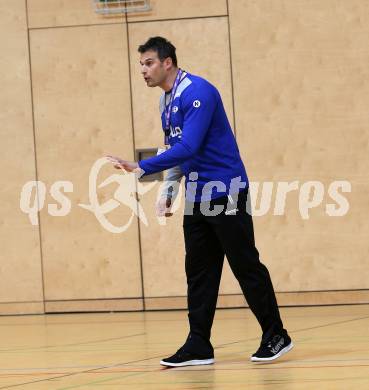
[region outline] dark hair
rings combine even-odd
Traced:
[[[149,38],[147,42],[142,45],[138,46],[138,52],[144,53],[150,50],[158,52],[158,58],[162,61],[169,57],[172,59],[173,65],[177,67],[176,49],[173,44],[166,39],[159,36]]]

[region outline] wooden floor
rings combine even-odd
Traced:
[[[41,390],[46,389],[159,389],[274,389],[314,389],[369,389],[369,305],[295,308],[281,309],[285,324],[294,340],[295,348],[288,354],[273,364],[257,364],[249,362],[249,355],[257,349],[260,335],[257,323],[248,309],[217,310],[213,331],[212,341],[215,348],[216,363],[212,366],[166,369],[159,366],[159,359],[174,352],[182,343],[187,333],[187,315],[185,311],[104,314],[82,314],[0,317],[0,389],[16,388]]]

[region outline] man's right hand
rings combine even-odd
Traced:
[[[171,209],[172,203],[170,198],[160,198],[157,203],[156,206],[156,208],[157,216],[161,217],[166,216],[164,217],[169,217],[173,215],[173,214],[171,211]]]

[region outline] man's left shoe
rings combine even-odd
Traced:
[[[265,343],[262,343],[256,353],[251,356],[250,360],[254,362],[267,362],[272,361],[280,357],[292,349],[294,345],[293,344],[290,337],[286,334],[273,336],[272,339]]]
[[[189,366],[214,364],[214,356],[212,355],[206,356],[202,356],[185,351],[183,348],[180,348],[174,355],[168,358],[162,359],[160,362],[161,365],[171,367],[178,367]]]

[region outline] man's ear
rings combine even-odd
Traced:
[[[164,59],[163,64],[165,69],[168,70],[173,66],[173,62],[171,57],[168,57]]]

